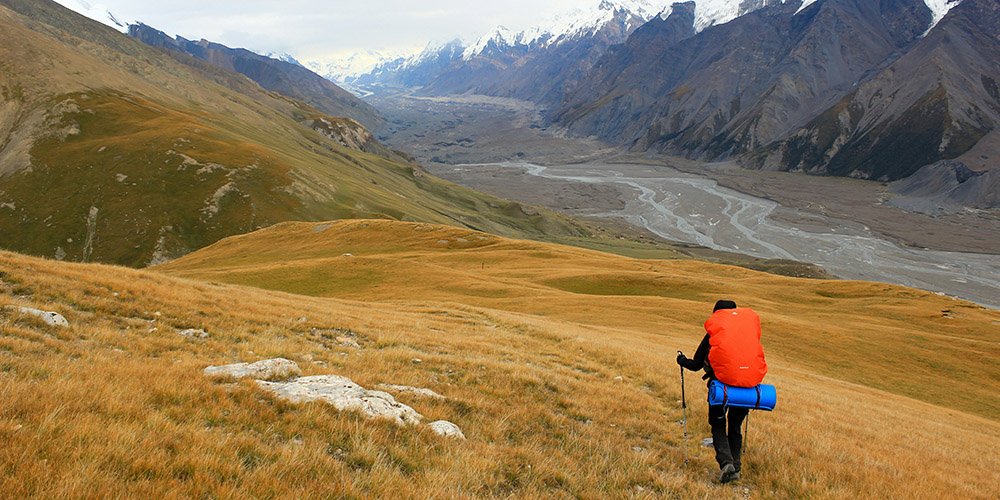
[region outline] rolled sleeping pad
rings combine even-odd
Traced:
[[[747,388],[730,386],[717,380],[712,380],[709,385],[708,392],[708,403],[712,406],[724,406],[756,409],[769,411],[773,410],[776,404],[776,390],[773,385],[761,384],[754,387]]]

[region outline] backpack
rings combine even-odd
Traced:
[[[749,388],[759,385],[767,372],[767,367],[762,346],[760,342],[761,334],[760,317],[750,308],[737,308],[735,309],[719,309],[704,324],[705,329],[710,338],[710,348],[708,359],[716,378],[720,381],[731,386]]]

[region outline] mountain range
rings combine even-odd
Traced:
[[[594,136],[634,151],[669,153],[708,161],[736,159],[747,167],[853,177],[889,182],[920,174],[914,183],[939,177],[938,161],[955,161],[979,174],[997,166],[1000,82],[1000,7],[994,0],[742,0],[704,0],[659,6],[643,2],[601,2],[596,9],[577,16],[580,21],[557,23],[552,27],[515,33],[500,29],[463,48],[451,45],[437,58],[431,53],[381,66],[355,80],[370,88],[411,87],[420,95],[481,94],[525,99],[540,104],[550,125],[579,136]],[[995,207],[996,175],[959,176],[962,195],[935,192],[965,207]]]

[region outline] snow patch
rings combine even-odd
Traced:
[[[123,33],[127,33],[129,23],[121,21],[118,16],[112,13],[106,4],[97,2],[92,2],[85,0],[55,0],[60,4],[65,7],[93,20],[101,23]]]
[[[809,6],[816,2],[818,0],[804,0],[799,8],[795,13],[796,15],[801,12]]]
[[[930,25],[924,35],[925,36],[945,17],[950,10],[961,3],[961,0],[923,0],[932,13],[932,20]]]

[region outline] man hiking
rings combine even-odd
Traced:
[[[719,300],[715,305],[712,316],[704,323],[706,333],[693,358],[689,359],[682,353],[678,353],[677,362],[681,367],[693,371],[705,369],[704,379],[715,379],[727,385],[738,387],[753,387],[760,384],[767,370],[763,349],[760,343],[761,329],[759,316],[749,308],[737,308],[736,303],[730,300]],[[720,406],[709,406],[708,417],[711,428],[716,458],[721,470],[720,483],[726,483],[740,479],[742,439],[741,426],[750,409],[745,408]]]

